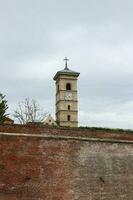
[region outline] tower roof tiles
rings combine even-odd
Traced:
[[[69,69],[67,66],[67,68],[65,67],[64,69],[57,72],[53,79],[56,80],[57,79],[59,75],[63,75],[76,76],[78,77],[80,74],[80,73]]]

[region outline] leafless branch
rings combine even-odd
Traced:
[[[42,110],[36,100],[32,99],[31,100],[28,98],[24,98],[26,99],[22,102],[18,104],[18,108],[15,110],[13,115],[15,119],[19,121],[19,123],[24,124],[28,123],[29,122],[41,122],[48,114],[48,112],[44,112],[43,109]]]

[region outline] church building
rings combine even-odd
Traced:
[[[56,121],[59,126],[76,127],[78,127],[78,99],[77,84],[77,80],[80,74],[81,73],[73,71],[68,68],[68,60],[69,59],[65,58],[65,66],[64,70],[58,71],[54,77],[54,79],[56,82]]]

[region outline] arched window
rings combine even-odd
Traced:
[[[69,106],[71,105],[68,105],[68,109],[69,111],[71,107]]]
[[[71,121],[71,116],[69,114],[67,117],[68,122],[69,121]]]
[[[57,87],[57,91],[59,92],[59,84]]]
[[[71,90],[71,85],[72,84],[68,83],[66,85],[66,90]]]

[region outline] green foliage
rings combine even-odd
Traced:
[[[114,128],[100,127],[91,127],[87,126],[73,127],[64,127],[54,126],[56,127],[52,127],[50,128],[59,129],[71,130],[84,131],[88,131],[88,130],[92,132],[100,132],[100,130],[102,134],[102,132],[109,133],[114,133],[114,134],[118,133],[123,134],[121,133],[133,134],[133,130],[131,129],[126,129]]]
[[[99,127],[91,127],[85,126],[87,127],[85,127],[82,126],[77,129],[86,130],[95,131],[93,132],[98,131],[105,131],[106,132],[107,131],[113,133],[129,133],[133,134],[133,130],[127,129],[113,128]]]
[[[7,100],[5,100],[5,96],[1,93],[0,94],[0,123],[3,123],[5,121],[7,114],[6,113],[7,108],[8,110]]]

